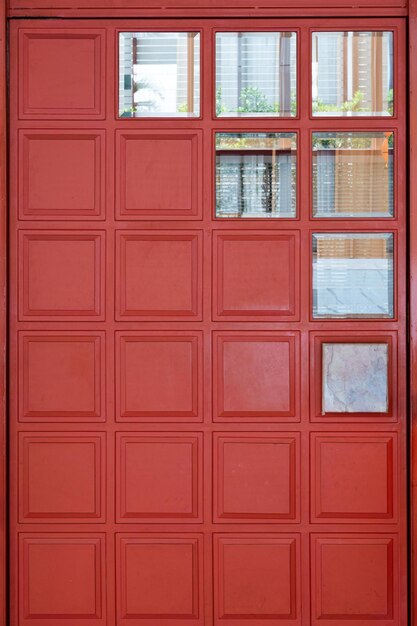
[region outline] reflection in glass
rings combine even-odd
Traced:
[[[326,133],[313,133],[313,216],[318,217],[363,217],[370,216],[389,217],[393,215],[394,165],[394,137],[392,132],[342,132]]]
[[[315,233],[313,237],[313,318],[393,318],[393,233]]]
[[[312,90],[313,112],[314,116],[393,116],[393,103],[394,99],[393,88],[393,33],[380,31],[366,32],[316,32],[312,34]]]
[[[388,345],[384,343],[322,343],[322,413],[385,413],[388,409]]]
[[[127,32],[119,34],[119,117],[163,116],[172,117],[195,117],[200,115],[200,34],[192,32]]]
[[[296,33],[290,32],[224,32],[216,34],[216,116],[295,116],[297,104],[296,99],[296,86],[297,56]]]
[[[216,133],[216,217],[296,217],[296,133]]]

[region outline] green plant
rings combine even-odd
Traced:
[[[269,104],[266,96],[259,88],[249,86],[242,89],[240,93],[240,105],[238,108],[238,112],[246,113],[247,112],[266,112],[271,113],[279,111],[279,106],[276,102],[273,105]]]
[[[394,95],[392,87],[391,90],[390,88],[387,95],[388,107],[388,111],[390,115],[393,115],[394,103]]]
[[[262,90],[257,87],[249,86],[242,89],[239,96],[239,101],[240,103],[236,110],[231,111],[238,113],[269,113],[272,115],[280,113],[280,106],[278,102],[270,103]],[[221,87],[219,87],[216,92],[216,115],[219,116],[222,114],[230,112],[223,100]],[[291,115],[296,115],[297,109],[297,103],[296,94],[292,91],[290,101],[290,107]]]
[[[227,113],[228,111],[227,107],[223,104],[222,95],[222,89],[220,86],[216,91],[216,115],[219,116],[223,113]]]
[[[280,114],[280,107],[279,102],[269,103],[267,97],[259,87],[253,87],[249,86],[242,89],[239,96],[239,106],[231,111],[224,102],[222,94],[222,89],[220,86],[216,91],[216,115],[219,116],[225,113],[269,113],[272,115]],[[297,115],[297,98],[295,93],[291,91],[290,106],[291,115]]]
[[[324,103],[322,100],[318,99],[313,102],[313,113],[324,113],[357,112],[365,112],[370,110],[363,106],[364,93],[358,89],[354,94],[352,99],[344,102],[341,105]]]
[[[344,102],[341,108],[342,111],[364,111],[369,110],[362,106],[364,95],[359,89],[354,94],[352,99]]]
[[[134,107],[130,107],[122,110],[124,111],[120,112],[119,117],[132,117],[136,110]]]

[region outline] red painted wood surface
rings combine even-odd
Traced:
[[[9,15],[23,17],[55,16],[60,17],[114,17],[118,16],[141,17],[159,16],[164,17],[226,17],[260,17],[264,16],[277,17],[295,17],[322,16],[326,18],[333,16],[353,17],[384,16],[406,16],[408,12],[408,0],[337,0],[337,2],[330,0],[185,0],[79,0],[75,3],[70,0],[9,0]]]
[[[409,238],[410,244],[410,295],[409,299],[410,305],[410,400],[411,414],[410,437],[410,478],[411,492],[410,502],[411,506],[410,515],[411,523],[410,570],[411,582],[410,588],[412,596],[411,615],[413,622],[417,619],[417,543],[416,539],[417,527],[416,511],[417,507],[417,400],[416,396],[417,384],[417,319],[416,315],[417,305],[417,242],[416,238],[417,226],[417,191],[416,180],[412,174],[417,166],[417,133],[416,116],[411,113],[410,118],[410,230]],[[417,3],[413,0],[410,3],[409,32],[409,48],[410,112],[415,111],[417,103],[417,65],[415,57],[417,50]]]
[[[11,23],[10,160],[10,622],[13,626],[128,625],[136,626],[310,624],[404,626],[407,621],[407,529],[406,230],[405,21],[375,18],[356,20],[251,20],[249,29],[296,29],[299,39],[299,116],[294,119],[215,119],[213,113],[213,31],[247,29],[242,20],[112,21],[18,21]],[[311,180],[310,136],[313,130],[394,130],[396,150],[395,219],[315,220],[310,218]],[[117,31],[140,30],[200,30],[202,49],[202,116],[196,120],[117,119]],[[310,115],[310,32],[321,28],[395,31],[395,116],[391,118],[312,119]],[[396,233],[395,318],[391,320],[312,321],[311,315],[311,233],[340,231]],[[281,220],[214,220],[214,131],[296,131],[298,135],[298,218]],[[390,346],[389,413],[380,415],[325,416],[316,410],[322,372],[317,359],[322,342],[327,340],[384,341]],[[143,151],[150,146],[168,180],[183,179],[189,192],[177,184],[170,213],[157,168],[143,173]],[[249,275],[238,272],[244,258],[266,248],[279,263],[269,269],[252,264]],[[177,156],[174,163],[161,154],[166,145]],[[261,376],[251,385],[260,367],[272,377]]]
[[[7,238],[6,233],[7,198],[6,194],[7,186],[7,131],[6,102],[7,98],[6,87],[6,5],[2,4],[0,8],[0,243],[4,251],[0,255],[0,347],[1,355],[0,362],[0,622],[6,623],[6,613],[8,582],[7,561],[7,549],[8,545],[7,532],[7,453],[6,413],[7,409],[6,400],[6,368],[7,334],[6,324],[7,316],[6,287],[7,247],[6,242]]]

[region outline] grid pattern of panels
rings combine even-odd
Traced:
[[[405,159],[404,26],[401,20],[290,20],[251,20],[250,32],[295,32],[290,60],[299,64],[289,78],[298,103],[293,116],[216,117],[215,33],[243,33],[244,21],[179,21],[49,21],[47,29],[30,20],[11,25],[11,90],[10,341],[11,557],[13,626],[230,626],[303,625],[406,626],[406,532]],[[388,30],[394,34],[394,113],[393,117],[314,117],[311,106],[311,34],[322,29],[334,32]],[[198,32],[201,52],[200,118],[119,118],[119,68],[128,73],[128,56],[118,58],[118,33],[143,31]],[[216,134],[276,134],[296,138],[290,149],[297,173],[283,177],[293,188],[296,211],[274,219],[216,217]],[[330,211],[337,176],[339,193],[352,183],[352,173],[364,179],[358,160],[352,170],[346,165],[353,143],[336,144],[340,133],[356,132],[382,140],[372,145],[375,196],[338,197],[341,218]],[[348,293],[353,276],[373,277],[381,268],[391,269],[385,316],[362,316],[363,293]],[[313,316],[313,235],[319,235],[320,312],[330,312],[336,296],[339,317]],[[274,189],[275,166],[255,145],[249,168],[270,172],[269,189]],[[314,135],[325,141],[328,133],[337,139],[315,151]],[[322,217],[313,217],[314,203],[321,205]],[[368,217],[362,203],[372,203]],[[337,243],[344,232],[351,240]]]

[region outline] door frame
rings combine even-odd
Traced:
[[[411,176],[411,172],[417,172],[417,0],[409,0],[402,3],[385,0],[373,4],[370,10],[368,0],[357,0],[355,11],[335,7],[335,2],[331,0],[317,0],[306,7],[306,0],[275,0],[274,7],[268,2],[257,0],[258,10],[251,8],[250,0],[242,0],[236,9],[218,6],[210,10],[202,1],[192,0],[184,7],[185,2],[170,0],[169,5],[169,17],[229,17],[233,16],[252,17],[327,17],[408,16],[408,50],[409,92],[408,111],[416,113],[409,116],[408,152],[409,156],[408,187],[410,211],[408,224],[409,234],[408,270],[409,308],[408,330],[410,342],[409,361],[409,454],[408,458],[410,539],[409,562],[410,624],[417,623],[417,176]],[[45,9],[45,5],[54,5],[53,0],[9,0],[9,10],[6,6],[7,0],[0,1],[0,354],[0,592],[0,624],[7,625],[7,498],[7,450],[6,446],[7,410],[6,382],[7,350],[7,148],[7,18],[15,16],[36,17],[116,17],[122,15],[127,18],[133,9],[123,9],[123,0],[119,0],[119,9],[114,4],[114,0],[82,0],[85,8],[71,9]],[[146,8],[143,17],[167,17],[167,10],[162,13],[154,3],[154,8]]]
[[[6,336],[7,328],[7,295],[6,291],[7,253],[6,223],[7,219],[7,198],[6,194],[7,186],[7,36],[6,17],[7,11],[6,2],[0,2],[0,355],[0,491],[0,622],[6,624],[7,614],[7,526],[6,522],[7,508],[7,482],[6,425],[7,408],[6,399],[6,370],[7,356],[6,352],[7,340]]]
[[[414,623],[417,615],[417,470],[417,180],[410,174],[417,169],[417,116],[410,114],[417,109],[417,59],[413,57],[417,52],[417,0],[409,0],[409,32],[408,51],[409,73],[409,100],[408,104],[409,134],[409,170],[408,175],[409,187],[409,220],[408,224],[409,234],[409,318],[408,325],[410,342],[409,351],[409,362],[410,366],[409,383],[410,423],[409,430],[409,495],[410,509],[409,513],[410,525],[409,537],[410,545],[409,561],[410,565],[410,623]]]

